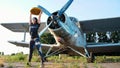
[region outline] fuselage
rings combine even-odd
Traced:
[[[64,25],[65,26],[61,26],[57,23],[59,22],[54,22],[50,25],[48,29],[49,29],[50,33],[54,36],[55,39],[57,44],[60,45],[69,46],[75,49],[80,52],[85,53],[84,48],[85,47],[87,47],[86,39],[84,34],[80,26],[80,24],[77,19],[73,17],[69,17],[65,14],[62,14],[60,18],[59,16],[59,18],[62,22]],[[114,52],[119,51],[118,47],[91,47],[92,48],[87,48],[89,52],[96,53],[101,53]],[[67,53],[71,55],[79,55],[75,53],[68,50]],[[52,18],[50,16],[47,21],[47,25],[51,22]],[[52,14],[55,15],[56,18],[57,12],[56,12]],[[112,48],[112,50],[110,49]]]
[[[79,23],[77,19],[73,17],[69,17],[65,14],[62,14],[60,18],[59,16],[59,18],[62,22],[64,25],[65,26],[60,26],[57,21],[55,21],[50,25],[49,29],[50,33],[54,36],[55,39],[57,44],[62,44],[66,46],[69,45],[70,46],[85,47],[86,43],[86,39],[84,37],[84,33],[83,35],[81,28],[80,30],[80,26],[76,25]],[[50,23],[52,18],[50,16],[47,21],[47,25],[48,24]],[[57,12],[53,13],[53,14],[54,18],[57,14]],[[61,38],[61,40],[58,40],[58,38]]]

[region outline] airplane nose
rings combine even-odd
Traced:
[[[47,26],[52,20],[52,24],[48,27],[51,29],[57,29],[61,27],[58,23],[57,19],[58,21],[58,19],[62,21],[64,24],[65,20],[65,17],[63,13],[60,17],[56,16],[58,15],[58,12],[54,12],[53,14],[52,12],[52,16],[48,17],[47,22]]]

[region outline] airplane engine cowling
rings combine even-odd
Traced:
[[[69,41],[70,38],[71,38],[71,34],[70,34],[63,28],[58,23],[57,21],[52,22],[52,24],[49,26],[49,28],[48,28],[51,33],[54,36],[55,40],[57,40],[57,37],[60,37],[66,41]],[[67,19],[67,17],[66,14],[62,14],[59,18],[63,23],[66,23],[66,19]],[[47,26],[52,21],[52,18],[50,17],[48,18],[48,20],[47,20]],[[57,12],[53,13],[53,17],[56,17],[57,14]],[[57,42],[57,41],[56,42]]]

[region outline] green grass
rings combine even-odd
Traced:
[[[52,62],[61,63],[76,62],[79,63],[86,63],[87,62],[85,58],[84,57],[76,56],[68,56],[64,58],[59,58],[59,56],[52,56],[48,58],[48,61]]]
[[[59,56],[53,56],[46,58],[49,60],[47,61],[58,63],[63,63],[72,62],[83,63],[87,63],[86,58],[79,56],[69,56],[60,58]],[[19,54],[13,55],[1,56],[1,58],[3,58],[5,62],[27,62],[28,58],[28,55],[25,55],[21,53],[17,53]],[[96,63],[111,63],[120,62],[120,56],[96,56],[95,64]],[[33,62],[40,62],[40,57],[38,56],[33,56],[32,61]]]
[[[52,65],[47,65],[49,66],[53,67],[51,66],[57,66],[59,68],[64,68],[62,67],[69,68],[74,68],[72,67],[77,68],[88,68],[88,64],[86,58],[79,56],[65,56],[61,58],[58,56],[52,56],[47,58],[49,62],[52,62],[54,64]],[[30,67],[26,65],[26,63],[28,59],[28,55],[25,55],[21,53],[17,53],[19,54],[13,55],[1,56],[0,58],[4,59],[3,60],[2,62],[1,60],[1,64],[4,64],[4,62],[11,63],[16,62],[20,62],[24,63],[25,67],[25,68],[29,68]],[[101,63],[113,63],[120,62],[120,56],[96,56],[96,59],[94,63],[93,64],[95,68],[104,68],[98,64]],[[34,56],[33,54],[32,62],[38,62],[38,65],[37,63],[36,68],[39,68],[40,66],[39,61],[40,63],[40,57],[38,56]],[[13,68],[13,65],[11,64],[9,64],[8,68]]]
[[[96,58],[96,62],[99,63],[111,63],[120,62],[120,56],[97,56]]]
[[[4,60],[4,61],[9,63],[12,62],[27,62],[28,58],[28,55],[25,55],[21,53],[17,53],[19,54],[11,55],[7,55],[0,57],[5,59]],[[33,54],[32,62],[40,62],[40,57],[38,56],[34,56]]]
[[[9,63],[7,68],[14,68],[12,64],[10,63]]]
[[[27,55],[24,55],[20,53],[19,53],[15,55],[11,55],[3,56],[6,63],[7,62],[21,62],[26,61],[26,59]]]
[[[57,63],[61,63],[74,62],[75,61],[76,62],[83,63],[87,63],[86,58],[79,56],[68,56],[64,58],[59,58],[59,56],[52,56],[47,58],[48,60],[48,61]],[[1,59],[3,57],[6,63],[7,62],[24,62],[22,61],[27,62],[28,58],[28,55],[24,55],[19,53],[20,54],[12,55],[2,56]],[[120,62],[120,56],[96,56],[96,58],[95,62],[100,63],[109,63],[107,62],[111,63]],[[34,56],[33,55],[32,62],[40,62],[40,57],[38,56]]]

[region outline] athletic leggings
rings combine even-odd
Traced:
[[[44,56],[41,49],[40,39],[38,38],[34,38],[36,39],[32,39],[30,42],[29,49],[30,47],[29,56],[29,62],[31,62],[33,51],[35,47],[35,45],[37,49],[39,54],[41,57],[42,60]]]

